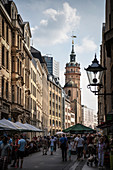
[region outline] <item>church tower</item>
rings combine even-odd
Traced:
[[[69,98],[71,102],[71,106],[72,110],[75,114],[75,123],[81,123],[82,119],[81,112],[81,98],[80,81],[80,75],[81,77],[80,69],[80,65],[81,64],[77,63],[76,59],[76,55],[74,51],[74,38],[77,38],[74,36],[72,36],[72,50],[70,56],[70,62],[68,63],[66,63],[65,71],[64,76],[65,74],[65,83],[64,90],[69,97]]]

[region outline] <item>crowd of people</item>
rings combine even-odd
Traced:
[[[86,134],[80,135],[82,134],[78,134],[75,136],[65,136],[65,133],[61,136],[43,136],[33,137],[31,141],[21,135],[15,134],[13,137],[9,135],[5,135],[0,137],[0,169],[3,170],[1,169],[5,170],[8,169],[8,165],[9,163],[11,167],[19,168],[18,167],[22,168],[23,166],[23,160],[24,156],[28,156],[30,154],[38,151],[42,151],[42,155],[48,155],[50,150],[50,154],[53,155],[59,147],[61,149],[62,159],[62,161],[67,161],[67,160],[71,161],[71,157],[72,153],[77,155],[77,159],[78,161],[87,158],[87,164],[88,166],[91,162],[91,166],[94,160],[95,165],[100,167],[101,166],[102,167],[107,164],[108,165],[110,161],[110,155],[109,157],[111,147],[109,147],[113,145],[113,140],[109,141],[108,137],[106,136],[96,135],[90,134]]]

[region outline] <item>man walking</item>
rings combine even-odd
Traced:
[[[62,161],[64,161],[64,158],[66,162],[67,160],[67,145],[68,147],[67,141],[67,137],[66,139],[65,134],[63,134],[63,135],[60,139],[60,144],[62,152]]]
[[[19,165],[19,157],[21,160],[21,164],[20,168],[22,168],[23,164],[23,160],[25,149],[26,141],[24,140],[22,135],[20,135],[20,140],[18,142],[18,149],[19,147],[18,151],[19,151],[18,155],[17,164],[17,169]]]

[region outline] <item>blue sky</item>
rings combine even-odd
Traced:
[[[64,78],[65,66],[67,62],[69,62],[71,50],[71,36],[73,31],[77,38],[75,41],[75,46],[76,58],[77,62],[81,64],[81,90],[82,104],[83,104],[90,108],[97,110],[97,100],[95,96],[87,88],[88,82],[86,74],[84,70],[92,61],[96,52],[99,60],[100,52],[100,46],[102,39],[102,24],[105,19],[105,0],[14,0],[17,6],[18,11],[25,22],[27,20],[30,24],[32,35],[33,46],[39,50],[43,55],[47,54],[51,54],[54,58],[56,60],[60,63],[60,80],[62,87],[64,84]]]

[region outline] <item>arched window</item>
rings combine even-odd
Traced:
[[[68,96],[71,96],[71,91],[69,89],[68,94]]]

